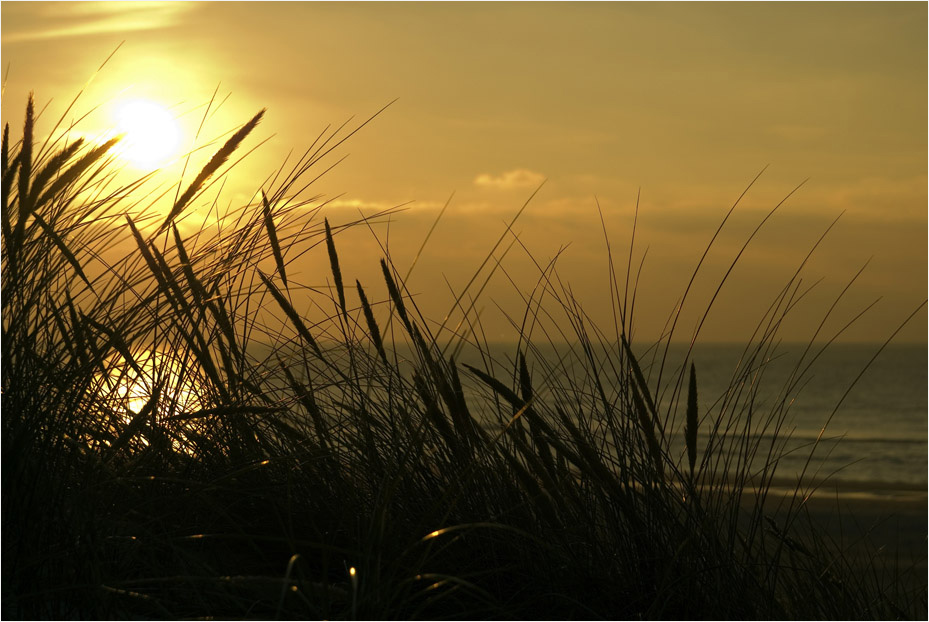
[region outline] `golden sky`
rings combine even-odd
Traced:
[[[333,155],[351,155],[313,186],[315,191],[341,197],[324,212],[335,225],[384,208],[407,204],[390,226],[390,243],[398,266],[408,266],[438,211],[453,192],[455,196],[409,283],[426,315],[442,316],[452,301],[448,287],[462,288],[509,221],[543,180],[547,180],[514,229],[542,264],[568,245],[559,262],[561,276],[594,320],[609,324],[607,257],[596,204],[599,199],[617,262],[625,263],[637,193],[642,190],[634,262],[648,246],[636,305],[638,337],[656,338],[725,212],[761,169],[768,166],[721,235],[675,336],[687,341],[722,274],[763,214],[808,178],[745,251],[701,336],[708,341],[743,341],[819,235],[844,210],[844,215],[805,269],[804,284],[820,281],[781,336],[788,340],[808,340],[831,301],[867,260],[870,264],[828,323],[830,335],[875,298],[879,304],[845,335],[845,340],[883,340],[927,295],[927,5],[923,3],[439,3],[2,3],[3,117],[17,136],[27,95],[33,89],[39,108],[49,102],[45,130],[121,41],[126,41],[88,87],[77,108],[83,111],[128,96],[155,99],[193,128],[215,89],[226,101],[210,122],[213,136],[242,123],[264,106],[269,112],[250,144],[272,137],[229,178],[226,201],[248,200],[291,150],[302,152],[328,124],[365,119],[396,97],[398,101]],[[344,273],[384,296],[378,273],[380,251],[367,230],[339,236]],[[513,337],[495,304],[520,317],[521,299],[501,273],[484,293],[485,329],[492,340]],[[519,288],[528,294],[539,275],[519,248],[504,263]],[[288,276],[311,283],[320,264],[297,263]],[[926,315],[921,313],[902,338],[926,340]],[[89,132],[102,131],[105,121],[91,115]]]

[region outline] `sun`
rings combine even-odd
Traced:
[[[180,128],[174,116],[164,106],[149,100],[138,99],[123,101],[114,108],[114,117],[117,131],[124,136],[118,147],[118,152],[121,157],[135,167],[144,170],[153,170],[165,164],[177,154],[181,136]]]

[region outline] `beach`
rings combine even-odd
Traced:
[[[899,592],[913,595],[924,615],[926,610],[927,549],[927,492],[919,486],[877,484],[873,482],[843,482],[830,486],[826,485],[813,492],[804,503],[809,523],[802,517],[795,522],[795,532],[803,542],[809,543],[809,525],[813,527],[817,543],[840,553],[834,559],[843,561],[863,581],[880,581],[887,593]],[[779,503],[788,501],[793,493],[785,488],[772,489],[766,505],[772,517],[783,516]]]

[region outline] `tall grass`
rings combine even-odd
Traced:
[[[254,202],[218,217],[217,234],[205,228],[185,236],[177,223],[235,151],[250,140],[262,112],[237,130],[175,199],[166,214],[146,199],[148,178],[120,186],[110,144],[94,146],[60,136],[38,145],[31,97],[21,138],[15,142],[4,127],[2,237],[3,606],[5,617],[130,618],[877,618],[921,615],[926,595],[908,593],[873,569],[863,572],[803,525],[805,480],[776,515],[767,501],[784,443],[789,406],[819,350],[810,346],[776,403],[760,411],[755,400],[769,362],[778,355],[778,328],[804,293],[798,271],[773,298],[717,407],[698,412],[699,370],[688,360],[676,368],[666,356],[677,314],[664,340],[643,353],[632,346],[636,281],[632,250],[622,275],[607,244],[608,275],[616,322],[606,331],[595,325],[558,275],[557,262],[538,263],[538,280],[521,309],[508,310],[519,341],[503,356],[488,345],[474,304],[493,273],[509,277],[502,255],[526,250],[509,225],[440,322],[423,317],[386,249],[380,283],[347,285],[339,261],[339,232],[365,221],[331,224],[314,204],[297,199],[324,157],[347,136],[343,128],[321,135],[290,172],[257,189]],[[287,273],[291,260],[306,252],[326,253],[332,289],[308,289]],[[325,310],[325,319],[310,322],[307,304]]]

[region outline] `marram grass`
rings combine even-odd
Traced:
[[[667,371],[664,357],[638,357],[630,345],[635,297],[631,250],[624,287],[608,257],[616,324],[606,332],[592,323],[558,278],[555,263],[544,265],[524,309],[510,309],[520,336],[508,362],[487,346],[473,302],[494,270],[506,271],[495,252],[512,234],[511,223],[455,301],[450,316],[434,324],[420,314],[389,254],[380,261],[384,282],[344,288],[336,232],[363,221],[332,226],[315,211],[296,211],[304,176],[347,135],[322,135],[290,173],[255,191],[261,199],[221,218],[222,236],[203,230],[185,236],[176,224],[256,127],[262,111],[234,133],[161,217],[138,183],[117,185],[111,143],[95,146],[59,137],[39,145],[30,97],[22,138],[14,143],[5,125],[2,149],[2,229],[3,615],[10,618],[417,618],[622,619],[893,618],[925,615],[925,597],[875,564],[862,568],[806,526],[799,493],[775,516],[764,503],[773,482],[789,405],[808,359],[797,364],[797,376],[778,402],[755,413],[753,387],[777,352],[777,328],[800,294],[798,272],[774,298],[720,408],[697,412],[698,370]],[[288,275],[288,260],[325,242],[335,294],[300,289]],[[303,315],[308,299],[330,313],[320,321]],[[686,439],[683,453],[671,445],[678,429]],[[542,352],[551,342],[564,343],[555,358]],[[748,411],[770,436],[743,421]]]

